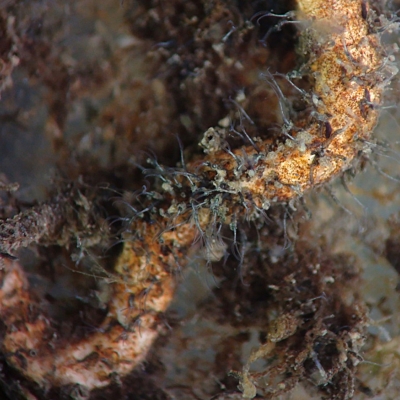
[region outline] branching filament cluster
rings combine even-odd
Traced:
[[[139,200],[125,236],[124,248],[116,263],[107,314],[96,332],[76,342],[66,343],[59,340],[52,327],[51,320],[43,315],[29,294],[27,279],[22,268],[13,260],[4,260],[5,268],[1,271],[2,285],[0,292],[1,318],[8,328],[1,347],[9,362],[24,375],[42,387],[79,384],[91,389],[107,386],[116,374],[124,376],[145,359],[147,352],[161,329],[160,317],[173,299],[175,283],[174,270],[184,265],[193,243],[199,240],[204,242],[206,258],[210,261],[221,258],[225,249],[220,233],[222,226],[228,225],[236,237],[239,221],[263,218],[266,211],[275,204],[290,203],[312,189],[330,181],[350,168],[353,162],[366,147],[378,119],[384,89],[396,71],[385,56],[375,21],[376,15],[364,0],[298,0],[296,15],[301,27],[297,56],[304,63],[299,70],[310,79],[312,89],[308,92],[301,90],[303,100],[313,112],[283,126],[282,140],[278,141],[249,139],[250,145],[231,150],[225,139],[223,128],[211,128],[206,131],[201,142],[205,156],[169,169],[153,161],[153,170],[143,170],[148,175],[157,175],[162,181],[158,192],[144,192],[138,195]],[[0,249],[4,254],[13,252],[16,247],[4,244]],[[256,396],[251,384],[245,392],[246,397]],[[270,351],[265,349],[254,356],[254,360]],[[268,342],[267,349],[274,346],[278,339]],[[242,379],[251,380],[245,370]]]

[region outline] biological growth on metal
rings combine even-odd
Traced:
[[[28,290],[28,281],[23,269],[11,260],[5,260],[0,295],[1,319],[8,328],[1,347],[9,362],[24,375],[42,387],[79,384],[91,389],[108,385],[115,374],[124,376],[145,359],[147,352],[160,331],[160,313],[166,310],[174,295],[175,281],[173,270],[186,263],[186,256],[195,241],[202,241],[207,260],[212,261],[222,257],[224,246],[220,233],[222,225],[228,225],[236,238],[239,221],[262,219],[266,211],[276,204],[293,202],[312,189],[321,186],[350,169],[361,153],[370,151],[371,136],[379,116],[384,89],[397,71],[380,42],[381,32],[388,27],[364,0],[298,0],[295,15],[300,34],[297,50],[300,68],[290,76],[305,77],[311,81],[311,90],[298,89],[309,112],[300,114],[296,120],[284,119],[279,142],[248,137],[249,144],[233,150],[227,144],[223,128],[209,128],[200,143],[205,155],[172,168],[153,162],[153,170],[143,169],[146,174],[159,176],[162,189],[156,192],[144,187],[137,199],[123,251],[117,260],[111,298],[107,316],[97,330],[80,341],[59,344],[53,333],[50,320],[43,315],[32,317],[33,309],[40,310]],[[248,399],[257,395],[246,365],[241,376],[244,395]],[[29,237],[25,243],[0,243],[1,252],[11,254],[20,246],[29,244]],[[22,225],[28,216],[20,215],[12,219],[16,229]],[[287,332],[270,340],[269,347],[291,334]],[[253,356],[249,363],[267,353],[262,351]],[[52,235],[49,229],[42,235]]]

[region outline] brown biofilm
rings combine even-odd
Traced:
[[[220,164],[210,164],[215,154],[206,157],[206,161],[211,161],[206,167],[199,162],[188,163],[188,171],[163,167],[157,173],[159,177],[167,181],[167,185],[163,185],[162,195],[153,193],[139,199],[133,206],[141,205],[145,210],[150,205],[150,211],[139,213],[123,238],[127,242],[133,241],[133,245],[125,244],[123,254],[116,265],[119,274],[112,282],[111,286],[115,292],[115,303],[109,305],[114,314],[107,318],[96,335],[82,343],[91,343],[97,345],[96,340],[100,341],[104,338],[101,334],[104,329],[109,329],[109,339],[115,339],[115,333],[121,332],[121,336],[117,336],[119,340],[124,338],[133,342],[139,338],[132,331],[130,326],[124,326],[124,315],[119,315],[121,310],[126,309],[131,313],[132,322],[138,322],[133,328],[141,327],[143,336],[149,332],[154,335],[145,346],[146,350],[158,333],[160,314],[167,306],[172,297],[172,289],[165,294],[163,303],[153,314],[147,307],[151,308],[152,300],[156,301],[158,296],[164,294],[159,289],[171,285],[171,289],[176,282],[172,282],[169,275],[176,265],[176,259],[186,259],[185,254],[191,246],[199,230],[203,232],[203,236],[209,243],[219,233],[220,223],[233,224],[233,217],[238,219],[241,215],[249,219],[257,219],[270,206],[269,202],[274,200],[276,194],[283,193],[282,197],[277,197],[276,202],[284,201],[302,194],[302,190],[294,190],[289,183],[281,178],[277,170],[271,173],[272,183],[268,188],[269,193],[265,199],[258,197],[261,190],[247,189],[255,181],[254,174],[264,161],[262,156],[268,156],[267,152],[272,149],[277,153],[282,152],[287,156],[295,149],[298,143],[290,144],[281,142],[277,144],[275,140],[278,136],[272,135],[268,142],[256,142],[257,147],[263,146],[262,150],[266,153],[259,157],[257,148],[253,146],[235,150],[233,158],[231,154],[222,151],[216,155],[221,155]],[[309,278],[315,300],[299,298],[297,304],[294,300],[290,300],[290,283],[278,294],[274,293],[264,294],[263,305],[257,309],[259,318],[255,323],[265,323],[263,327],[272,327],[273,318],[267,315],[264,311],[269,308],[276,312],[282,312],[284,316],[282,320],[277,319],[277,332],[285,331],[291,334],[276,335],[280,340],[271,348],[270,352],[277,355],[281,363],[279,367],[292,374],[292,368],[282,356],[287,348],[293,356],[299,356],[298,349],[301,344],[300,340],[301,334],[309,332],[322,342],[319,352],[311,349],[316,343],[312,337],[309,342],[303,343],[304,352],[299,359],[300,369],[298,375],[294,374],[293,379],[288,379],[288,384],[283,388],[276,385],[273,390],[284,392],[297,383],[314,376],[316,370],[320,375],[322,370],[317,368],[319,362],[328,377],[332,376],[332,381],[323,389],[330,395],[342,398],[348,397],[351,393],[353,385],[355,361],[352,353],[348,360],[343,361],[351,350],[357,352],[362,341],[362,336],[359,343],[351,341],[364,329],[365,323],[363,310],[355,310],[344,301],[353,292],[347,288],[342,288],[338,282],[329,287],[329,279],[323,282],[323,278],[330,278],[333,270],[337,276],[343,276],[344,282],[353,282],[357,280],[356,275],[349,277],[340,268],[342,263],[351,271],[352,265],[327,252],[328,256],[324,258],[317,248],[312,248],[308,241],[312,242],[313,238],[307,236],[304,232],[300,235],[308,240],[298,242],[294,250],[293,259],[283,257],[281,268],[277,268],[271,264],[257,260],[255,270],[260,269],[259,281],[251,282],[253,288],[257,287],[259,292],[265,291],[265,284],[269,284],[264,277],[264,273],[278,284],[280,280],[273,276],[273,272],[280,273],[292,271],[304,275],[304,279]],[[321,124],[325,131],[321,130],[319,124],[311,125],[315,132],[308,132],[309,135],[318,132],[313,138],[309,149],[307,149],[314,158],[321,158],[315,165],[316,170],[313,174],[313,178],[309,180],[311,165],[310,161],[301,172],[307,171],[303,176],[306,188],[322,183],[318,179],[318,170],[332,162],[340,163],[341,157],[334,154],[330,156],[329,160],[322,160],[324,141],[334,137],[338,130],[351,127],[347,120],[355,117],[367,119],[370,111],[361,106],[360,115],[353,108],[339,129],[331,120],[325,121]],[[63,379],[69,379],[67,375],[62,376],[62,361],[71,361],[70,355],[66,354],[67,342],[61,343],[50,343],[58,346],[60,357],[54,370],[54,377],[46,376],[46,370],[54,366],[44,350],[41,354],[28,354],[27,361],[41,360],[43,368],[34,370],[30,367],[29,372],[34,380],[41,385],[57,385],[70,384]],[[139,283],[131,281],[131,270],[125,271],[123,267],[131,262],[124,263],[124,258],[133,258],[130,267],[135,273],[139,263],[135,260],[146,253],[150,254],[150,258],[160,255],[163,261],[160,265],[161,269],[153,271]],[[96,357],[86,354],[83,362],[76,368],[84,374],[96,376],[100,363]],[[194,209],[187,206],[187,200],[190,196],[206,199],[208,203],[202,208]],[[196,90],[201,86],[201,80],[186,95],[195,103],[188,108],[196,108],[196,102],[200,99],[200,103],[204,104],[201,96],[197,96]],[[323,293],[330,293],[332,297],[325,302],[331,306],[336,306],[337,314],[332,321],[323,319],[328,317],[329,307],[324,304]],[[98,387],[108,384],[113,378],[108,376],[102,381],[92,380],[87,387]],[[196,121],[194,125],[203,123],[202,118],[207,112],[207,108],[199,111],[189,120]],[[246,304],[246,294],[242,297],[246,287],[242,287],[243,293],[231,295],[234,302]],[[124,365],[118,366],[116,362],[111,368],[118,374],[124,375],[134,364],[128,368]],[[315,262],[320,264],[322,272],[312,275],[308,263]],[[131,293],[139,291],[139,304],[132,304]],[[238,375],[242,380],[245,375],[251,379],[263,375],[253,376],[251,370]],[[331,332],[329,342],[325,343],[323,332],[326,327]],[[190,185],[188,177],[196,180],[196,195],[193,195],[193,189]],[[203,79],[212,87],[212,76],[205,74]],[[355,321],[349,321],[349,315],[356,312],[359,318]],[[247,310],[251,310],[257,299],[251,298]],[[15,357],[13,362],[17,365],[22,365],[23,359]],[[254,265],[250,258],[246,258],[243,263],[248,266]],[[245,98],[246,110],[251,109],[251,101]],[[142,349],[143,353],[138,356],[135,362],[142,360],[145,355],[146,351]],[[269,158],[271,165],[284,159]],[[281,233],[277,240],[284,242],[286,233]],[[370,126],[365,126],[368,134],[374,124],[373,119]],[[223,193],[220,197],[215,196],[215,188]],[[339,331],[344,326],[349,326],[349,332]],[[158,227],[154,228],[154,220],[162,221]],[[271,243],[273,236],[270,231],[266,233]],[[176,245],[180,246],[176,253],[170,251]],[[265,257],[266,249],[260,249],[261,257]],[[80,383],[85,384],[85,380],[75,379],[74,383]],[[161,239],[165,243],[153,242],[155,237]],[[225,110],[219,99],[218,110]],[[136,139],[127,134],[127,138],[133,143]],[[227,176],[234,184],[223,182]],[[261,56],[254,58],[258,62],[263,59],[261,50]],[[373,90],[368,90],[368,97],[373,96]],[[261,107],[258,112],[261,116],[265,110]],[[139,323],[143,312],[148,314],[142,317],[144,322]],[[353,336],[351,340],[345,335],[350,332]],[[111,357],[108,352],[104,352],[104,358]],[[266,90],[265,97],[270,97],[270,91]],[[242,187],[246,187],[246,194],[241,193]],[[225,82],[221,82],[221,88],[226,89]],[[184,211],[179,207],[182,202],[185,206]],[[35,332],[39,338],[43,330]],[[289,128],[289,133],[300,136],[297,132],[292,132]],[[308,127],[308,119],[304,124],[303,128]],[[14,248],[11,243],[7,253]],[[24,278],[22,272],[20,272],[21,282]],[[216,123],[207,120],[207,125]],[[171,129],[170,125],[166,124],[165,129]],[[316,68],[315,64],[311,64],[311,69]],[[264,96],[262,92],[257,102]],[[175,181],[171,176],[179,176]],[[147,290],[154,291],[149,296]],[[326,131],[331,132],[328,139]],[[360,99],[357,93],[356,103]],[[72,344],[79,347],[79,342]],[[257,237],[253,232],[251,238]],[[236,202],[238,206],[230,206]],[[131,236],[129,230],[135,232]],[[43,244],[51,244],[50,240]],[[231,92],[236,93],[236,87]],[[99,353],[105,350],[101,347]],[[204,183],[206,188],[200,187]],[[117,112],[112,110],[111,115]],[[191,222],[188,217],[194,218]],[[139,290],[140,284],[144,287]],[[151,243],[146,242],[147,237]],[[333,355],[332,360],[327,359]],[[189,141],[194,141],[192,136]],[[180,202],[174,202],[177,198]],[[309,287],[303,283],[303,287]],[[294,60],[290,59],[288,64]],[[285,218],[282,213],[280,217]],[[67,240],[68,245],[72,244]],[[193,177],[188,174],[193,173]],[[29,303],[29,298],[25,305]],[[363,94],[365,99],[365,90]],[[308,138],[303,140],[312,140]],[[249,207],[250,211],[245,208]]]
[[[154,60],[158,60],[156,76],[163,76],[167,92],[170,93],[176,108],[184,123],[179,126],[175,124],[170,128],[179,134],[186,148],[189,146],[190,153],[199,152],[193,144],[199,141],[199,135],[211,126],[216,126],[220,120],[231,117],[234,123],[240,118],[235,114],[236,106],[228,99],[236,99],[237,94],[245,89],[245,106],[254,120],[260,128],[257,135],[279,122],[276,116],[276,102],[266,84],[260,85],[259,75],[264,65],[269,65],[273,70],[290,71],[294,66],[293,47],[295,34],[285,34],[286,40],[292,44],[281,57],[278,51],[272,51],[258,42],[260,27],[248,23],[248,19],[260,9],[251,10],[251,6],[238,5],[235,1],[209,3],[205,1],[197,1],[183,5],[179,0],[169,2],[167,7],[156,2],[141,2],[131,15],[126,15],[134,33],[147,38],[156,35],[156,46],[152,40],[150,55]],[[280,1],[279,8],[288,11],[291,5]],[[149,31],[149,25],[158,27]],[[267,107],[264,98],[270,98]],[[268,6],[262,2],[257,7]],[[277,42],[281,44],[282,34]],[[232,29],[231,35],[224,37]]]
[[[360,269],[351,255],[330,253],[323,237],[310,233],[316,230],[313,221],[299,226],[298,239],[290,238],[295,245],[283,252],[284,237],[283,230],[277,221],[258,231],[259,241],[250,242],[244,260],[243,283],[239,279],[237,260],[233,258],[214,264],[212,272],[218,283],[212,294],[191,314],[183,322],[174,320],[173,315],[168,318],[173,329],[166,338],[162,336],[149,356],[148,361],[152,366],[161,356],[169,376],[174,369],[168,363],[169,351],[173,348],[181,370],[179,380],[188,384],[187,390],[192,387],[199,398],[216,398],[221,399],[242,398],[237,387],[242,375],[241,369],[246,360],[250,342],[255,352],[258,347],[254,340],[254,336],[258,337],[263,350],[267,349],[269,338],[279,338],[264,359],[251,365],[249,378],[256,383],[259,397],[275,398],[286,393],[300,384],[305,388],[307,394],[332,398],[348,398],[354,388],[357,362],[361,360],[360,355],[368,324],[367,310],[354,288],[360,286]],[[191,359],[186,354],[199,348],[216,352],[215,360],[204,361],[205,356],[198,356],[194,373],[190,373]],[[173,395],[174,389],[166,384],[165,373],[154,371],[154,379],[166,394]],[[193,327],[197,336],[187,330],[195,317],[197,322]],[[256,229],[245,230],[248,237],[253,239]],[[296,216],[300,221],[303,217],[301,213]]]
[[[292,254],[288,252],[280,262],[281,270],[268,262],[264,262],[253,282],[263,279],[269,297],[265,304],[265,309],[267,332],[266,342],[252,353],[242,371],[238,375],[245,398],[252,398],[255,394],[255,387],[266,398],[272,398],[291,390],[300,382],[309,382],[310,388],[314,385],[331,398],[350,398],[354,391],[356,367],[360,360],[360,352],[365,340],[366,328],[368,324],[367,310],[353,288],[360,283],[359,268],[348,255],[331,254],[322,246],[318,248],[310,245],[314,239],[306,240],[308,227],[304,224],[301,228],[300,240],[296,241]],[[259,359],[269,360],[265,368],[252,370],[253,363]]]

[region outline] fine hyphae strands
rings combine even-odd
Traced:
[[[130,222],[122,253],[115,263],[107,314],[96,331],[74,342],[61,341],[53,330],[51,322],[29,294],[27,276],[15,260],[4,260],[4,267],[0,272],[3,284],[0,291],[1,308],[0,316],[7,329],[2,344],[2,351],[11,365],[42,388],[74,384],[82,385],[90,390],[106,386],[118,375],[125,376],[142,362],[161,329],[160,314],[166,310],[173,297],[175,285],[174,270],[185,265],[194,242],[203,240],[205,246],[204,254],[208,261],[220,260],[225,250],[219,233],[222,225],[228,225],[236,236],[237,221],[261,219],[265,211],[273,205],[294,201],[312,189],[329,182],[352,167],[355,159],[368,148],[367,144],[377,123],[384,89],[396,71],[385,56],[378,31],[374,24],[373,12],[365,1],[337,0],[298,0],[295,15],[298,22],[300,36],[297,50],[300,67],[298,73],[309,78],[310,90],[300,92],[310,112],[293,120],[286,120],[278,142],[248,139],[250,145],[231,150],[225,143],[220,129],[209,128],[200,143],[205,153],[201,158],[185,161],[182,156],[181,166],[174,168],[164,167],[153,160],[154,172],[162,182],[159,192],[144,190],[140,195],[143,199]],[[241,376],[244,395],[248,398],[255,397],[255,392],[247,364]],[[29,236],[19,245],[6,242],[0,248],[1,253],[10,254],[19,247],[29,245]],[[24,214],[6,222],[18,229],[30,215]],[[283,336],[267,343],[268,351],[287,336]],[[46,222],[38,235],[51,235]],[[267,353],[260,351],[249,363]]]

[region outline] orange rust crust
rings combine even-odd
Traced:
[[[136,227],[137,231],[137,241],[127,243],[115,267],[115,283],[111,283],[112,292],[108,306],[108,315],[95,332],[80,339],[68,341],[57,337],[48,319],[34,311],[32,306],[36,301],[29,295],[29,287],[25,273],[17,262],[5,261],[5,266],[1,272],[2,286],[0,293],[1,314],[3,322],[7,328],[1,347],[2,351],[8,355],[8,362],[18,369],[26,376],[44,388],[72,384],[79,384],[91,389],[102,387],[111,383],[114,373],[123,376],[127,374],[144,359],[153,342],[163,328],[159,315],[166,310],[172,299],[176,281],[171,271],[176,264],[176,259],[183,260],[195,238],[196,229],[190,228],[185,231],[184,240],[173,232],[166,233],[161,241],[153,240],[159,229],[140,222]],[[145,241],[145,237],[153,239]]]
[[[376,124],[379,112],[375,109],[381,102],[384,84],[379,84],[382,79],[377,72],[383,63],[382,48],[379,38],[376,34],[369,34],[368,23],[362,18],[361,1],[330,0],[316,1],[299,0],[298,4],[300,17],[306,21],[313,20],[312,25],[301,33],[300,46],[309,58],[306,66],[314,80],[311,96],[311,101],[319,117],[308,122],[296,120],[295,125],[302,129],[292,129],[289,133],[296,141],[288,140],[280,144],[276,152],[270,153],[268,143],[260,144],[261,152],[257,152],[250,146],[233,152],[239,160],[245,152],[255,165],[250,177],[232,156],[223,151],[210,154],[204,161],[214,164],[213,170],[223,169],[226,178],[223,183],[229,186],[231,192],[245,196],[249,194],[258,207],[265,202],[286,202],[302,195],[311,188],[324,184],[349,168],[362,146],[360,139],[369,139]],[[323,133],[324,126],[329,126],[334,137],[326,138]]]

